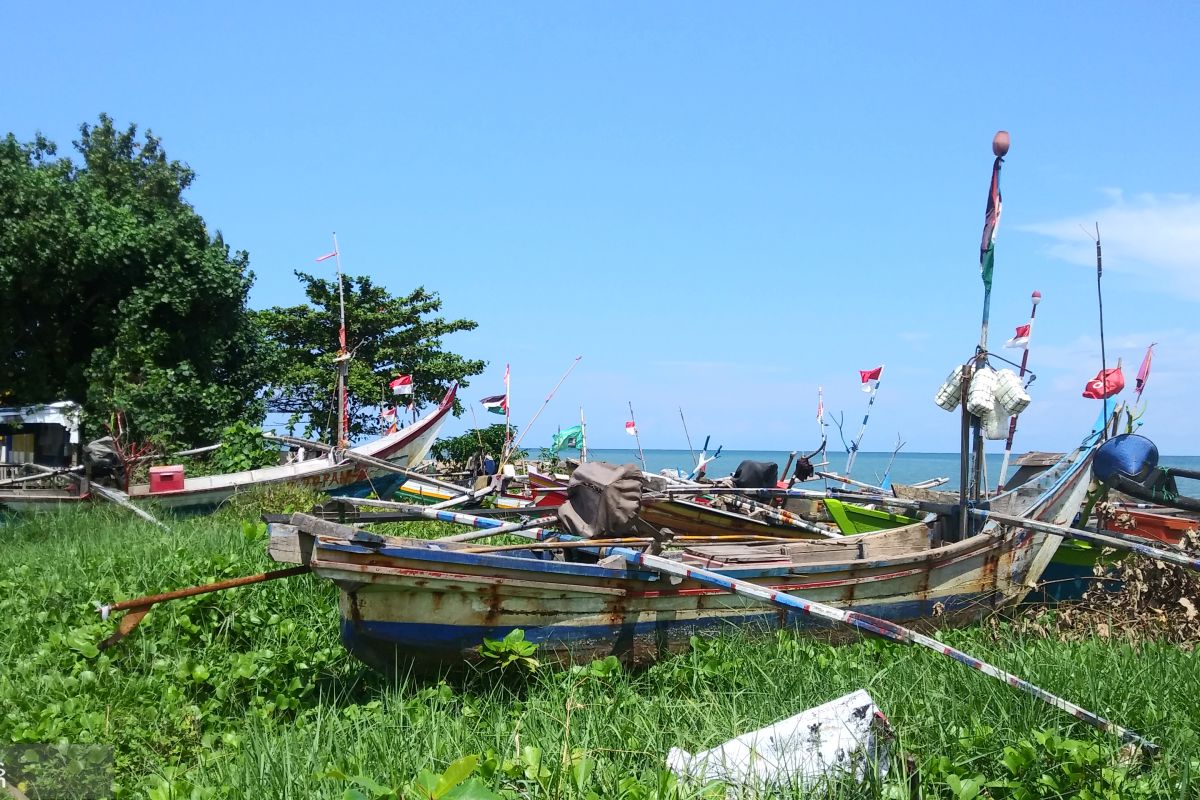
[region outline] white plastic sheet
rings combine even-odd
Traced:
[[[872,772],[881,780],[887,772],[889,730],[885,718],[865,689],[850,694],[731,740],[715,748],[693,754],[673,747],[668,754],[667,767],[678,775],[703,783],[717,781],[726,783],[730,796],[740,796],[738,792],[769,792],[782,789],[810,789],[822,782],[852,776],[860,783]]]

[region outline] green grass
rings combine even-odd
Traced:
[[[170,535],[103,508],[12,520],[0,526],[0,742],[76,742],[114,745],[119,797],[307,798],[416,797],[454,762],[465,781],[446,797],[645,798],[723,796],[720,789],[678,786],[662,769],[669,747],[697,751],[861,687],[870,691],[898,732],[897,750],[913,754],[925,797],[1200,797],[1200,672],[1195,655],[1167,645],[1131,646],[1103,639],[1066,643],[980,628],[943,634],[952,643],[1146,735],[1165,748],[1156,763],[1127,770],[1117,764],[1116,741],[1025,695],[929,651],[870,641],[836,648],[787,634],[756,636],[736,631],[644,671],[632,674],[605,663],[571,671],[541,669],[527,678],[472,673],[444,681],[384,680],[359,666],[337,643],[336,588],[306,576],[162,604],[118,647],[98,654],[93,646],[112,632],[115,621],[101,622],[94,605],[273,568],[258,527],[227,516],[174,522]],[[832,797],[910,797],[899,759],[883,787],[834,786]],[[448,528],[408,524],[393,532],[438,535]]]

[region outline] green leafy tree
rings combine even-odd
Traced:
[[[212,442],[223,428],[240,419],[259,422],[264,409],[256,394],[261,387],[262,341],[245,304],[253,278],[245,251],[232,253],[218,232],[213,234],[183,195],[196,175],[186,164],[168,159],[159,139],[148,131],[139,138],[135,124],[120,130],[103,114],[96,125],[82,124],[79,139],[73,143],[81,162],[58,156],[55,144],[40,136],[26,144],[9,134],[0,143],[0,402],[26,404],[68,399],[85,404],[90,434],[116,409],[123,410],[134,437],[186,443]]]
[[[431,449],[433,458],[456,470],[464,469],[469,459],[481,450],[481,440],[483,453],[490,454],[498,461],[504,449],[506,433],[504,424],[494,424],[482,429],[472,429],[458,436],[441,438],[436,441]],[[514,441],[518,433],[514,425],[511,430]]]
[[[386,385],[399,374],[412,374],[416,403],[438,402],[453,381],[468,386],[467,378],[482,372],[486,364],[481,360],[467,359],[443,349],[442,339],[451,333],[476,329],[477,323],[466,319],[448,320],[436,315],[443,305],[437,294],[420,287],[403,296],[394,296],[367,277],[343,276],[348,350],[353,354],[348,370],[348,404],[351,437],[373,434],[379,431],[378,406],[392,396]],[[337,428],[336,365],[338,350],[339,308],[337,282],[297,271],[309,304],[290,307],[275,307],[256,314],[272,353],[266,403],[271,412],[288,414],[293,429],[303,421],[306,435],[326,438]]]

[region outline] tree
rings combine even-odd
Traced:
[[[245,305],[253,278],[245,251],[232,253],[218,232],[211,236],[204,221],[182,197],[196,175],[186,164],[168,159],[160,141],[149,130],[139,139],[135,124],[121,131],[103,114],[96,125],[83,124],[74,146],[83,163],[57,156],[56,145],[42,137],[22,144],[10,133],[0,144],[0,355],[0,402],[26,404],[66,399],[84,403],[90,433],[116,409],[122,409],[135,436],[169,442],[209,442],[236,420],[261,421],[263,407],[256,395],[261,386],[262,340]]]
[[[465,469],[468,461],[478,453],[489,454],[498,461],[505,448],[507,431],[504,424],[494,424],[482,429],[473,429],[454,437],[439,438],[431,447],[431,454],[434,459],[443,463],[453,470]],[[516,438],[516,426],[511,429],[512,436]]]
[[[416,403],[438,402],[454,380],[467,387],[467,378],[483,372],[485,361],[468,359],[443,350],[442,339],[450,333],[476,329],[477,323],[466,319],[450,320],[431,315],[441,310],[442,302],[437,294],[420,287],[404,296],[394,296],[367,277],[343,276],[348,350],[354,355],[349,363],[348,398],[351,437],[379,432],[379,419],[375,409],[393,398],[386,385],[398,375],[412,374]],[[306,435],[324,438],[337,429],[336,367],[334,360],[338,353],[339,306],[337,282],[296,271],[310,304],[290,307],[276,307],[257,313],[257,319],[272,351],[267,394],[268,411],[289,414],[292,427],[304,421]],[[455,414],[461,413],[461,405],[456,403]]]

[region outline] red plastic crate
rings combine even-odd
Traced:
[[[185,480],[184,469],[183,465],[168,465],[170,466],[151,467],[149,471],[150,485],[150,494],[179,491],[183,489]]]

